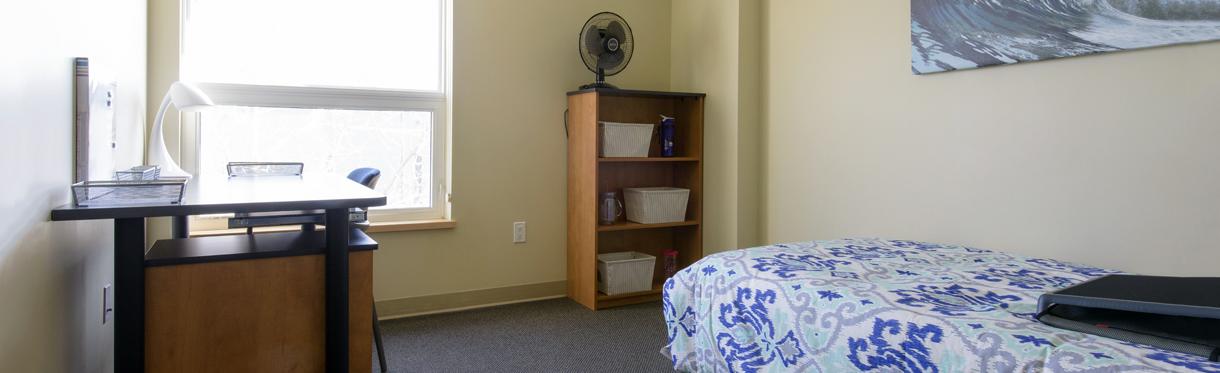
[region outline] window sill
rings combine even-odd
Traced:
[[[397,221],[377,222],[372,222],[370,227],[365,233],[376,233],[406,231],[426,230],[443,229],[452,229],[456,227],[456,221],[447,219],[430,219],[426,220]]]
[[[456,221],[445,219],[429,219],[425,220],[397,221],[377,222],[371,223],[369,228],[365,233],[376,233],[409,231],[443,229],[452,229],[456,227]],[[237,235],[246,233],[246,229],[222,229],[218,230],[212,230],[190,231],[191,237],[221,236],[228,235]],[[299,231],[300,225],[285,225],[287,226],[263,227],[254,229],[254,233]],[[325,230],[325,226],[319,226],[317,230]]]

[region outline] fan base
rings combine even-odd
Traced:
[[[598,88],[617,89],[619,88],[609,83],[602,82],[598,83],[593,83],[580,86],[578,90],[583,90],[587,89]]]

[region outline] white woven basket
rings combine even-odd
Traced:
[[[685,221],[690,189],[663,187],[655,187],[653,188],[627,188],[623,189],[626,204],[625,208],[628,221],[644,224],[651,224],[677,222]]]
[[[654,124],[622,123],[601,121],[602,142],[601,157],[647,157],[653,133]]]
[[[648,291],[652,289],[652,280],[656,257],[638,252],[626,252],[610,253],[597,255],[597,267],[598,271],[597,288],[600,292],[611,295]]]

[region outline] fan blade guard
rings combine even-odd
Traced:
[[[622,52],[621,51],[617,52],[606,52],[601,55],[600,56],[597,61],[597,67],[601,69],[610,70],[614,68],[619,66],[622,62]]]
[[[604,49],[602,43],[602,38],[596,25],[590,25],[584,32],[584,44],[588,53],[594,55],[599,55],[603,53]]]

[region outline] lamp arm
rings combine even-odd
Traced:
[[[191,175],[180,168],[173,160],[169,154],[164,141],[163,132],[163,122],[164,116],[172,100],[168,91],[159,108],[150,134],[149,145],[147,149],[147,164],[152,165],[159,165],[161,168],[160,174],[162,178],[171,177],[190,177]]]

